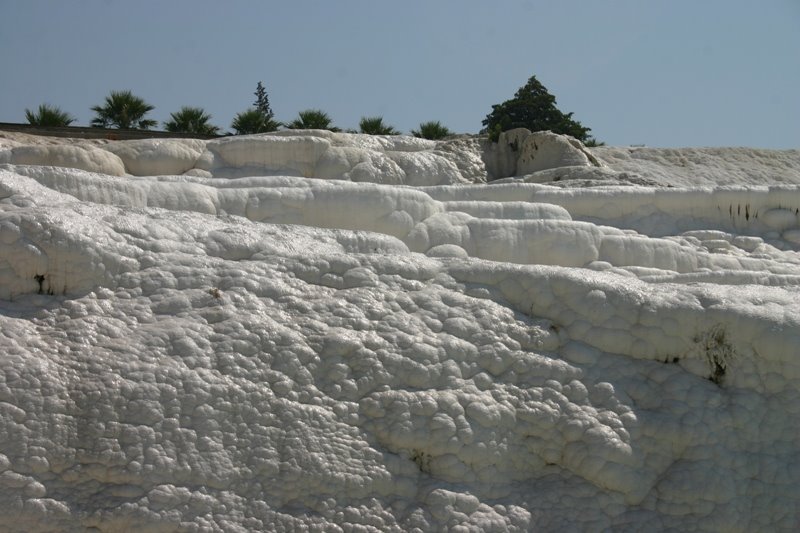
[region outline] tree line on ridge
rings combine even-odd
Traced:
[[[492,106],[492,110],[482,122],[482,132],[495,142],[503,131],[521,127],[534,131],[548,130],[572,136],[590,146],[600,144],[588,133],[592,130],[572,118],[573,113],[563,113],[556,107],[556,99],[533,75],[525,85],[517,91],[512,99]],[[231,125],[235,135],[255,134],[276,131],[281,128],[292,129],[319,129],[337,132],[342,130],[334,125],[330,116],[321,109],[307,109],[299,112],[296,119],[285,123],[275,120],[264,84],[259,80],[255,93],[256,99],[250,108],[235,115]],[[110,92],[101,105],[90,107],[95,115],[91,122],[92,127],[147,130],[157,126],[158,122],[145,116],[156,108],[128,90]],[[206,135],[224,135],[219,127],[211,123],[211,116],[201,107],[185,106],[170,115],[170,119],[162,123],[167,132]],[[34,110],[26,109],[25,114],[29,124],[47,127],[70,126],[76,119],[56,106],[45,103]],[[359,130],[345,130],[346,132],[379,135],[398,135],[399,131],[385,122],[382,116],[366,116],[359,119]],[[438,121],[422,122],[417,129],[411,131],[412,136],[429,139],[442,139],[455,133]]]

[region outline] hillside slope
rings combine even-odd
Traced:
[[[621,148],[586,149],[560,137],[510,136],[494,147],[472,137],[437,143],[413,139],[310,132],[201,141],[133,141],[87,144],[6,137],[0,155],[0,260],[0,528],[9,531],[532,531],[602,530],[793,531],[800,520],[800,253],[800,190],[793,152],[675,150],[666,155]],[[692,162],[691,174],[674,172],[682,158]]]

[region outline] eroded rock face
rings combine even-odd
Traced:
[[[602,166],[580,142],[572,138],[547,131],[541,132],[532,132],[522,127],[501,133],[496,144],[486,140],[483,147],[484,152],[483,156],[490,179],[498,179],[513,176],[520,176],[554,168],[574,166]]]

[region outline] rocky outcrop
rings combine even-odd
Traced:
[[[487,139],[483,146],[483,157],[490,180],[529,174],[539,171],[568,166],[602,166],[580,141],[568,136],[556,134],[549,131],[532,132],[524,128],[518,128],[501,133],[497,142],[493,143]]]

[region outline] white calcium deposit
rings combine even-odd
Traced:
[[[473,136],[441,141],[310,131],[209,140],[66,141],[7,134],[0,138],[0,531],[355,531],[797,531],[800,515],[800,152],[738,149],[587,148],[565,137],[516,131],[503,135],[497,145]]]

